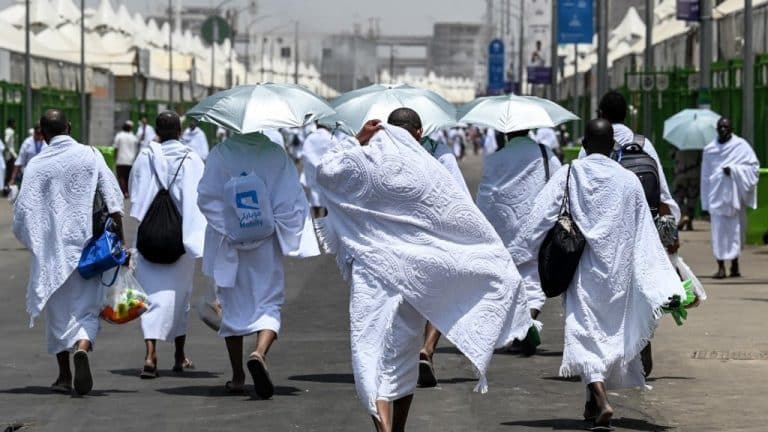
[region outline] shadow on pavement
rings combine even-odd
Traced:
[[[236,394],[230,393],[225,389],[223,385],[216,385],[214,386],[187,386],[156,389],[156,391],[162,393],[170,395],[189,396],[216,397],[241,397],[249,395],[253,387],[246,385],[246,394]],[[274,386],[274,394],[277,396],[296,396],[303,392],[301,389],[290,386]]]
[[[568,382],[579,382],[581,381],[580,377],[576,376],[572,377],[550,376],[543,376],[545,377],[541,377],[541,379],[553,381]]]
[[[41,395],[64,396],[68,396],[65,394],[61,394],[53,392],[50,387],[40,386],[27,386],[18,388],[4,389],[0,390],[0,393],[28,395]],[[105,389],[102,390],[98,389],[94,389],[85,396],[107,396],[111,394],[128,393],[136,393],[136,390]]]
[[[500,423],[506,426],[521,426],[535,428],[548,428],[554,430],[584,430],[585,424],[584,420],[566,419],[544,419],[540,420],[516,421]],[[636,419],[624,417],[612,420],[611,427],[634,431],[661,432],[674,429],[668,426],[654,424],[642,419]]]
[[[475,378],[457,377],[459,378],[438,379],[438,383],[441,384],[457,384],[471,382],[477,382],[478,380],[479,379]]]
[[[646,379],[647,382],[661,381],[670,380],[695,380],[695,378],[694,377],[672,376],[663,376],[659,377],[651,377]]]
[[[189,378],[196,379],[217,378],[221,375],[217,373],[199,370],[186,370],[182,373],[178,374],[169,369],[165,370],[160,369],[159,372],[161,378],[164,377]],[[119,369],[115,370],[110,370],[109,372],[116,375],[135,377],[139,377],[141,370],[139,369]]]
[[[443,347],[439,347],[434,351],[436,352],[434,353],[463,355],[456,347],[450,346],[445,346]]]
[[[764,302],[768,302],[768,298],[741,298],[741,300],[748,301]]]
[[[301,381],[325,383],[352,384],[354,384],[354,378],[352,374],[330,373],[328,374],[321,374],[299,375],[292,376],[288,377],[288,380],[297,381]]]

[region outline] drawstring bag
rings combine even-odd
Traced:
[[[271,201],[266,185],[256,174],[243,172],[240,176],[233,177],[224,185],[223,196],[228,204],[225,216],[225,227],[226,235],[232,243],[240,244],[261,241],[272,235],[275,231],[275,224]]]
[[[538,267],[542,290],[548,298],[557,297],[567,290],[577,270],[586,242],[584,237],[571,215],[569,203],[569,185],[571,169],[569,164],[565,188],[565,192],[558,218],[554,226],[547,234],[540,249]]]
[[[77,269],[80,275],[85,279],[90,279],[103,273],[111,269],[124,264],[127,258],[122,242],[115,230],[116,225],[112,218],[107,218],[104,229],[100,236],[92,238],[83,249]]]
[[[153,174],[159,186],[159,190],[149,207],[138,228],[136,248],[147,261],[158,264],[171,264],[177,261],[186,252],[183,240],[182,217],[171,196],[169,191],[176,179],[187,156],[185,153],[167,189],[163,187],[155,170],[154,165],[150,162]]]
[[[119,268],[116,275],[116,280],[110,285],[105,285],[103,292],[101,308],[99,316],[104,320],[113,324],[123,324],[132,321],[136,319],[149,309],[150,303],[146,293],[133,275],[133,271],[129,269],[125,269],[121,273]]]

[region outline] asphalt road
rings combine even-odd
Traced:
[[[283,329],[269,356],[270,371],[277,388],[273,400],[263,401],[250,396],[228,396],[222,387],[229,378],[229,366],[223,340],[199,321],[194,310],[188,334],[188,354],[198,368],[180,377],[171,374],[172,344],[159,346],[160,379],[144,382],[137,377],[145,352],[138,322],[119,326],[104,324],[91,358],[95,382],[94,392],[83,398],[51,394],[48,388],[56,374],[54,359],[45,353],[43,327],[28,329],[24,301],[29,256],[12,237],[9,204],[0,201],[0,326],[4,349],[0,350],[0,430],[13,424],[32,431],[242,431],[372,431],[371,421],[357,400],[351,372],[348,331],[348,287],[342,282],[331,256],[298,261],[286,259],[287,299],[283,312]],[[654,341],[656,360],[652,392],[624,391],[611,395],[616,414],[614,424],[617,430],[639,431],[686,430],[768,430],[767,398],[768,348],[764,328],[768,275],[762,250],[749,249],[744,255],[742,269],[745,279],[718,284],[705,280],[711,300],[693,312],[684,327],[676,327],[670,318],[665,318]],[[521,431],[582,430],[583,385],[556,377],[562,351],[562,311],[559,301],[551,301],[543,310],[543,344],[537,356],[527,358],[502,353],[495,355],[488,374],[490,390],[485,396],[471,392],[475,382],[466,360],[450,344],[442,344],[436,357],[439,388],[417,390],[409,421],[409,431]],[[712,269],[707,230],[684,235],[683,254],[696,271],[707,275]],[[473,191],[479,177],[480,159],[472,156],[461,164]],[[198,274],[194,299],[206,290],[206,281]]]

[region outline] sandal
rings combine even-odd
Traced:
[[[437,380],[433,364],[430,358],[424,353],[420,353],[418,379],[417,383],[419,387],[429,388],[436,387],[438,383]]]
[[[186,369],[195,369],[195,366],[192,361],[187,358],[185,358],[183,362],[179,365],[179,364],[174,365],[172,371],[175,373],[181,373]]]
[[[232,394],[244,394],[245,390],[244,385],[236,386],[231,382],[233,381],[227,381],[225,384],[225,389],[227,393]]]
[[[274,393],[274,387],[267,370],[266,364],[262,356],[256,353],[252,353],[249,357],[247,364],[248,369],[254,382],[254,389],[258,396],[263,399],[270,399]]]
[[[72,386],[67,384],[61,383],[59,381],[55,381],[51,386],[51,390],[56,393],[63,394],[71,394],[72,390]]]
[[[87,394],[93,389],[93,380],[89,364],[87,352],[83,350],[77,350],[73,356],[74,370],[74,389],[77,394],[82,396]]]
[[[159,371],[158,371],[156,366],[152,367],[145,365],[142,370],[139,376],[140,376],[141,379],[154,379],[159,377]]]

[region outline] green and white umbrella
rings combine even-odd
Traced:
[[[321,121],[333,126],[337,126],[349,134],[354,135],[361,129],[368,120],[377,119],[385,122],[393,110],[404,107],[413,109],[421,118],[424,137],[437,130],[456,125],[456,110],[452,104],[434,92],[404,84],[375,84],[370,86],[343,94],[331,103],[336,114]]]
[[[481,97],[461,107],[458,112],[458,120],[463,123],[476,124],[492,128],[500,132],[506,133],[548,127],[553,127],[571,120],[578,120],[579,117],[555,103],[545,99],[531,96],[503,95],[499,96]]]
[[[304,126],[314,121],[334,114],[334,110],[322,99],[303,87],[291,84],[264,83],[266,84],[244,85],[216,93],[203,100],[185,114],[197,120],[215,124],[240,134],[259,132],[266,129],[298,127]]]
[[[665,121],[664,125],[663,138],[680,150],[701,150],[717,136],[717,122],[722,116],[708,109],[686,109],[679,112]]]

